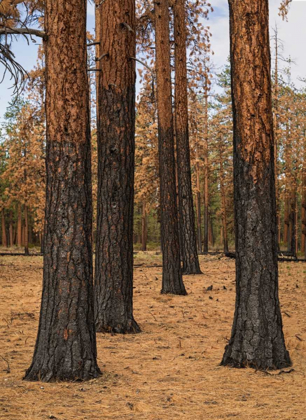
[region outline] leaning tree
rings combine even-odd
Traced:
[[[250,366],[261,370],[280,368],[290,365],[290,358],[285,346],[278,293],[277,237],[274,154],[274,141],[271,94],[269,31],[269,19],[268,0],[229,0],[230,18],[232,89],[234,128],[234,190],[235,212],[236,256],[236,306],[231,338],[223,356],[222,364],[237,367]]]
[[[92,233],[91,162],[89,120],[89,96],[87,74],[86,29],[86,0],[71,0],[67,3],[60,0],[47,0],[45,5],[46,47],[46,112],[47,134],[46,167],[47,171],[46,186],[46,217],[44,239],[44,260],[42,300],[38,335],[32,364],[26,373],[25,379],[34,381],[69,380],[87,380],[97,377],[100,373],[96,359],[96,344],[93,309],[92,260]]]

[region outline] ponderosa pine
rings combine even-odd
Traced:
[[[195,220],[191,179],[190,149],[189,144],[188,109],[187,70],[187,55],[186,51],[187,45],[187,35],[185,5],[185,0],[176,0],[173,7],[174,15],[175,60],[175,128],[177,159],[178,191],[179,220],[181,256],[183,265],[183,274],[201,274],[198,257],[196,236],[195,229]]]
[[[99,7],[100,13],[100,30],[98,35],[100,42],[100,57],[102,72],[99,78],[98,93],[98,197],[97,220],[96,260],[95,269],[95,319],[97,331],[102,332],[127,333],[138,333],[140,329],[133,316],[133,221],[134,197],[135,141],[135,80],[136,76],[135,67],[136,44],[135,29],[135,0],[115,0],[106,2]]]
[[[274,144],[271,87],[271,71],[268,0],[229,0],[230,18],[232,92],[234,127],[234,191],[235,213],[236,255],[236,305],[231,338],[223,356],[222,364],[237,367],[249,366],[261,370],[282,368],[290,365],[290,357],[285,345],[278,292],[277,232],[274,166]]]
[[[47,0],[45,7],[45,23],[48,40],[45,45],[46,49],[46,118],[47,130],[46,163],[47,174],[46,185],[46,217],[44,237],[44,259],[42,300],[38,333],[33,361],[25,376],[25,380],[38,381],[72,381],[87,380],[97,377],[100,373],[96,359],[96,343],[93,306],[92,238],[91,159],[89,121],[89,95],[87,73],[86,28],[86,12],[87,2],[83,0],[71,0],[67,3],[60,0]]]
[[[169,7],[168,0],[164,0],[159,2],[155,2],[155,25],[156,47],[157,92],[158,124],[159,148],[160,193],[161,223],[161,244],[163,259],[162,293],[165,294],[187,295],[183,281],[181,267],[177,208],[176,189],[173,120],[170,57],[169,20]]]

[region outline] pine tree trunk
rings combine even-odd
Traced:
[[[231,338],[223,357],[222,364],[237,367],[249,366],[261,370],[282,368],[291,365],[290,358],[285,346],[278,293],[277,231],[274,165],[274,147],[270,73],[271,69],[269,43],[269,23],[268,0],[244,0],[229,0],[230,16],[232,87],[234,127],[234,178],[236,257],[236,306]]]
[[[44,255],[43,290],[39,329],[32,365],[26,373],[25,379],[36,381],[72,381],[87,380],[97,377],[100,373],[96,360],[96,344],[93,309],[92,258],[92,209],[91,186],[91,165],[88,94],[86,39],[86,0],[71,0],[67,3],[60,0],[46,0],[45,22],[48,39],[46,43],[46,111],[47,131],[46,164],[47,168],[46,189],[46,213]]]
[[[11,248],[14,244],[14,240],[13,237],[14,239],[13,230],[13,213],[11,210],[10,214],[9,231],[9,240],[10,246]]]
[[[204,157],[204,253],[208,253],[209,249],[209,196],[208,173],[208,96],[207,91],[204,98]],[[206,92],[207,90],[207,84],[206,86]]]
[[[24,212],[25,223],[24,230],[24,241],[25,255],[29,255],[29,234],[28,217],[28,209],[27,205],[25,205]]]
[[[188,117],[187,80],[186,44],[187,40],[185,12],[185,0],[177,0],[174,4],[174,22],[175,44],[175,125],[177,156],[178,192],[179,220],[181,254],[184,274],[201,274],[197,250],[197,244],[195,230],[195,220],[191,179],[190,154],[189,140]]]
[[[18,247],[21,247],[22,245],[22,220],[21,205],[22,204],[18,203],[17,212],[18,213],[17,218],[17,243]]]
[[[1,213],[2,213],[2,246],[6,248],[8,244],[7,243],[6,227],[5,218],[5,213],[4,208]]]
[[[227,214],[226,201],[226,197],[224,181],[224,175],[223,162],[222,155],[220,152],[220,180],[221,200],[221,210],[222,216],[223,236],[223,242],[224,252],[225,254],[229,252],[228,245],[227,224]]]
[[[95,285],[95,318],[97,331],[102,332],[129,333],[138,333],[140,329],[133,317],[133,235],[135,144],[135,62],[132,58],[136,55],[135,26],[135,0],[115,0],[105,3],[100,9],[101,30],[100,35],[101,43],[100,50],[102,55],[106,54],[101,63],[103,71],[99,81],[98,144],[98,196]]]
[[[142,251],[146,251],[147,249],[147,218],[146,203],[147,202],[143,201],[142,208]]]
[[[161,222],[161,245],[163,257],[163,266],[162,293],[167,294],[186,295],[186,291],[183,283],[181,266],[180,261],[180,253],[176,191],[175,168],[174,145],[173,117],[172,112],[172,98],[170,60],[169,17],[169,7],[168,0],[160,2],[155,2],[155,23],[156,45],[157,92],[158,123],[159,147],[160,192]]]
[[[197,231],[198,251],[200,253],[202,253],[202,236],[201,217],[201,202],[200,183],[200,174],[199,165],[197,161],[196,166],[196,179],[197,185],[196,202],[197,222]]]

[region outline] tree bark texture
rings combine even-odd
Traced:
[[[275,185],[274,170],[274,147],[270,73],[271,67],[269,44],[269,21],[268,0],[244,0],[229,0],[230,14],[232,85],[234,128],[234,187],[235,209],[236,257],[236,305],[231,338],[223,357],[222,364],[237,367],[249,366],[261,370],[282,368],[290,365],[290,358],[285,346],[278,293],[277,236]]]
[[[46,186],[46,217],[44,239],[44,260],[42,301],[38,334],[33,361],[25,376],[26,380],[39,381],[76,381],[87,380],[97,377],[100,373],[96,360],[96,344],[93,308],[92,253],[92,209],[91,186],[91,164],[89,118],[89,97],[87,73],[86,32],[86,0],[71,0],[67,3],[60,0],[47,0],[45,12],[48,40],[46,44],[46,109],[47,131],[46,166],[47,171]]]
[[[187,40],[185,10],[185,0],[177,0],[174,4],[174,22],[175,44],[175,123],[177,158],[178,192],[179,220],[179,227],[181,234],[181,240],[180,244],[183,267],[183,274],[201,274],[198,257],[196,236],[195,229],[195,220],[192,189],[191,178],[190,153],[189,140],[188,117],[187,71],[187,67],[186,46]]]
[[[99,79],[98,128],[98,197],[97,220],[96,262],[95,271],[95,319],[97,331],[102,332],[129,333],[138,333],[140,329],[133,316],[133,221],[134,199],[135,137],[135,80],[136,76],[135,67],[136,44],[135,33],[135,0],[115,0],[108,1],[100,7],[100,38],[101,42],[100,51],[101,55],[105,55],[101,62],[103,70]]]
[[[155,2],[155,23],[156,45],[157,92],[159,150],[160,180],[161,233],[161,245],[163,257],[163,265],[162,294],[170,294],[187,295],[183,282],[180,260],[180,252],[177,207],[174,144],[174,137],[172,107],[172,99],[170,57],[169,18],[169,7],[168,0],[163,0],[159,2]]]

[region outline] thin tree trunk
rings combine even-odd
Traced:
[[[198,253],[202,254],[202,236],[201,215],[201,189],[200,178],[199,157],[199,150],[198,131],[197,110],[195,105],[195,134],[196,140],[195,138],[196,148],[196,163],[195,167],[196,173],[196,203],[197,225],[197,237],[198,249]]]
[[[205,90],[206,90],[204,98],[204,253],[207,253],[209,249],[209,195],[208,174],[209,176],[208,169],[208,112],[208,103],[207,82],[206,78],[206,85]]]
[[[234,178],[236,257],[236,305],[231,338],[223,356],[222,364],[237,367],[253,367],[261,370],[282,368],[291,365],[290,358],[285,346],[278,293],[277,230],[274,164],[274,146],[270,72],[271,68],[269,42],[269,23],[268,0],[229,0],[230,13],[232,91],[234,127]]]
[[[178,191],[179,221],[181,254],[184,274],[200,274],[201,272],[198,258],[196,237],[195,230],[195,220],[191,179],[190,153],[189,140],[188,115],[187,82],[187,66],[186,49],[187,38],[185,12],[185,0],[177,0],[174,4],[175,64],[175,116],[177,159]]]
[[[14,244],[13,227],[13,213],[11,210],[10,214],[9,229],[9,240],[10,246],[11,248]]]
[[[101,62],[103,70],[99,79],[98,118],[98,195],[95,285],[95,319],[97,331],[102,332],[129,333],[138,333],[140,329],[133,316],[133,223],[134,201],[135,137],[135,62],[133,58],[136,54],[135,25],[135,0],[115,0],[105,2],[100,8],[100,23],[101,55],[105,55]]]
[[[228,253],[229,252],[228,245],[227,224],[227,217],[226,198],[224,180],[224,172],[223,165],[222,154],[220,151],[220,180],[221,200],[221,210],[222,216],[223,236],[223,241],[224,253]]]
[[[86,39],[86,10],[87,2],[83,0],[71,0],[67,3],[60,0],[47,0],[45,7],[45,22],[48,39],[46,43],[46,105],[47,141],[46,164],[47,168],[46,189],[46,213],[44,255],[43,290],[39,329],[32,365],[26,373],[25,379],[36,381],[74,381],[87,380],[97,377],[100,373],[96,360],[96,344],[93,309],[92,254],[92,213],[90,136],[89,123]]]
[[[28,209],[27,205],[25,205],[24,210],[25,225],[24,228],[24,241],[25,255],[29,255],[29,234],[28,217]]]
[[[22,245],[22,220],[21,205],[22,204],[18,203],[17,212],[17,243],[18,247],[21,247]]]
[[[147,216],[146,203],[147,202],[143,201],[142,208],[142,251],[146,251],[147,249]]]
[[[156,45],[157,92],[158,123],[159,143],[160,189],[161,223],[161,245],[163,257],[163,266],[162,293],[169,294],[186,295],[187,293],[183,284],[181,267],[180,262],[180,253],[176,191],[175,171],[174,140],[172,106],[172,102],[171,98],[172,94],[171,83],[169,24],[169,7],[168,0],[160,2],[155,2],[155,23]]]
[[[2,213],[2,246],[6,248],[8,246],[7,241],[6,228],[5,217],[5,213],[4,208],[1,213]]]

